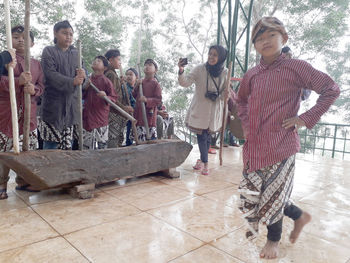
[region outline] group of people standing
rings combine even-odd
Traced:
[[[23,139],[24,106],[24,93],[31,94],[30,150],[37,149],[38,139],[42,141],[42,149],[58,149],[67,150],[79,148],[78,131],[77,123],[80,117],[78,94],[82,86],[83,98],[83,149],[100,149],[121,147],[124,141],[124,135],[126,129],[126,147],[133,144],[134,136],[131,132],[131,123],[116,110],[109,105],[102,97],[107,97],[120,108],[134,117],[138,121],[136,122],[138,141],[146,141],[146,129],[142,114],[141,103],[145,104],[146,113],[150,135],[152,139],[156,139],[157,113],[159,107],[166,115],[166,111],[162,107],[162,91],[155,75],[158,70],[158,64],[152,59],[148,59],[143,63],[144,79],[139,79],[139,73],[133,68],[129,68],[126,72],[126,77],[119,77],[116,71],[121,68],[121,55],[118,49],[107,50],[105,54],[96,56],[92,63],[92,72],[89,76],[84,64],[79,70],[78,51],[72,44],[74,32],[69,22],[65,20],[54,24],[54,45],[45,47],[42,53],[41,61],[31,59],[31,67],[30,72],[24,72],[24,26],[17,26],[12,28],[12,39],[14,50],[0,54],[2,65],[9,64],[14,67],[15,86],[18,114],[20,145]],[[13,146],[10,99],[9,92],[9,79],[6,73],[6,68],[1,66],[2,74],[0,84],[0,151],[5,152],[11,151]],[[7,199],[6,189],[9,178],[9,171],[7,167],[0,165],[0,199]],[[24,176],[16,175],[17,190],[37,191],[34,187],[25,182]],[[34,46],[34,36],[30,31],[31,45]],[[140,95],[140,88],[142,84],[143,96]],[[91,87],[97,87],[98,93]],[[40,109],[36,109],[39,104]]]
[[[193,168],[200,171],[204,175],[209,175],[208,152],[211,142],[211,134],[217,132],[221,129],[224,105],[230,95],[236,107],[243,126],[245,141],[243,149],[243,175],[239,188],[241,202],[239,207],[247,222],[246,238],[254,238],[258,233],[259,222],[266,225],[268,231],[266,244],[259,255],[264,258],[274,258],[278,256],[278,245],[281,238],[283,215],[287,216],[294,220],[294,226],[289,239],[294,244],[304,225],[311,221],[311,216],[293,204],[290,199],[292,189],[295,166],[295,155],[300,148],[298,128],[304,126],[311,129],[329,108],[339,95],[339,88],[329,76],[315,69],[305,61],[291,58],[281,50],[288,40],[288,35],[282,22],[274,17],[263,17],[252,30],[252,42],[256,50],[261,56],[260,63],[248,71],[244,76],[237,95],[225,89],[224,84],[229,77],[225,65],[227,50],[220,45],[210,46],[207,62],[194,67],[190,72],[185,73],[185,63],[181,58],[178,64],[178,82],[183,87],[195,86],[194,96],[186,116],[186,126],[197,134],[200,156]],[[32,100],[31,138],[33,143],[37,137],[36,130],[36,99],[42,95],[39,131],[44,143],[44,149],[68,149],[72,148],[78,115],[76,104],[79,84],[84,86],[84,128],[86,148],[94,148],[97,142],[98,148],[122,146],[124,126],[129,134],[131,125],[99,97],[107,96],[119,106],[137,119],[137,128],[139,140],[145,140],[147,132],[155,139],[156,134],[157,112],[162,100],[162,91],[155,77],[158,67],[154,60],[148,58],[144,64],[145,77],[142,81],[144,95],[140,96],[137,81],[138,73],[131,67],[126,73],[126,86],[116,72],[120,67],[120,52],[115,49],[107,51],[105,56],[97,56],[92,64],[93,73],[89,79],[84,69],[78,70],[77,50],[71,46],[73,38],[73,29],[67,20],[56,24],[54,28],[54,46],[46,47],[43,52],[41,64],[32,58],[31,74],[23,71],[23,42],[17,45],[16,38],[23,33],[22,26],[12,30],[17,62],[15,70],[16,93],[19,111],[19,124],[23,123],[23,92],[31,94]],[[2,76],[0,86],[0,151],[10,151],[12,146],[10,112],[7,76]],[[315,106],[301,115],[297,114],[305,90],[312,90],[319,94],[319,98]],[[6,198],[6,185],[8,178],[8,170],[0,165],[0,199]],[[141,103],[145,103],[149,130],[147,131],[142,118]],[[18,189],[35,190],[25,183],[18,174]],[[89,86],[91,81],[100,91],[96,94]],[[127,145],[132,143],[128,136]]]

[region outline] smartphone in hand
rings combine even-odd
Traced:
[[[180,60],[181,66],[184,66],[188,64],[188,59],[186,58],[181,58]]]

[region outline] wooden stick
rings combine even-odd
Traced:
[[[223,115],[221,132],[220,137],[220,146],[219,155],[220,165],[222,165],[223,161],[223,157],[222,159],[223,153],[223,149],[224,137],[226,128],[227,116],[227,110],[228,96],[225,96],[224,100],[224,104]],[[230,80],[232,72],[232,60],[229,65],[229,67],[225,84],[225,89],[224,93],[226,90],[227,92],[230,87]]]
[[[24,71],[26,72],[30,72],[30,49],[31,45],[30,34],[30,0],[26,0],[25,3],[25,12],[24,35],[24,47],[25,51],[24,60],[25,62],[24,67]],[[31,94],[24,92],[24,113],[23,136],[23,141],[22,150],[24,151],[28,151],[29,149],[30,125],[31,113]]]
[[[19,154],[19,137],[17,107],[15,89],[14,76],[14,72],[13,68],[10,66],[8,67],[9,87],[10,96],[11,108],[12,125],[13,139],[13,149],[16,154]],[[12,37],[11,28],[10,13],[9,2],[8,0],[4,0],[5,21],[6,23],[7,48],[12,50]]]
[[[83,150],[83,121],[82,97],[82,85],[79,85],[78,88],[78,102],[79,116],[78,125],[79,143],[79,150]],[[82,69],[82,67],[81,42],[80,40],[77,41],[78,57],[78,69]]]
[[[143,14],[143,1],[141,7],[140,22],[140,26],[138,40],[138,62],[137,64],[139,76],[141,81],[140,82],[139,89],[140,97],[144,96],[143,95],[142,81],[141,74],[140,64],[141,54],[141,36],[142,32]],[[149,127],[148,123],[146,110],[145,103],[143,102],[141,102],[141,107],[143,120],[146,131],[146,139],[150,141]]]
[[[100,97],[104,100],[112,107],[119,112],[122,116],[131,121],[136,144],[138,145],[139,143],[137,135],[136,124],[137,120],[132,116],[117,105],[106,96],[102,96],[104,97]],[[90,85],[97,93],[101,91],[90,81]]]

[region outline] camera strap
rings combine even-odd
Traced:
[[[219,97],[220,93],[221,80],[219,76],[219,86],[214,79],[208,72],[208,69],[207,71],[207,81],[206,85],[207,91],[208,93],[208,78],[209,78],[208,76],[209,74],[217,90],[217,94]]]

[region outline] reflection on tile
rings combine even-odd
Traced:
[[[240,215],[238,209],[226,206],[222,204],[203,197],[197,197],[192,199],[180,202],[173,205],[156,209],[150,211],[151,214],[180,229],[206,242],[208,242],[220,237],[238,228],[243,224],[243,220]]]
[[[191,252],[172,261],[170,262],[173,263],[190,263],[203,262],[228,263],[241,263],[243,262],[209,245],[205,245],[205,246],[199,248]]]
[[[0,218],[0,252],[18,247],[57,236],[58,234],[44,221],[34,212],[29,208],[21,208],[23,209],[18,209],[2,212]]]
[[[201,246],[202,242],[147,214],[144,213],[122,219],[117,221],[96,226],[67,235],[66,238],[90,260],[93,262],[113,262],[124,263],[136,262],[140,263],[145,262],[150,262],[154,263],[161,262],[167,262],[192,250]]]
[[[239,187],[235,186],[234,187],[221,190],[207,194],[206,194],[202,196],[221,203],[224,205],[236,208],[238,207],[240,194],[238,192],[237,188]]]
[[[346,215],[350,215],[350,196],[339,192],[334,192],[330,189],[326,189],[328,190],[320,190],[304,198],[300,199],[300,202],[316,206],[320,208],[328,209],[338,213],[342,213]]]
[[[149,182],[150,182],[154,179],[150,176],[146,175],[147,176],[143,176],[126,179],[122,179],[115,181],[103,184],[97,186],[97,188],[103,191],[106,191],[114,189],[132,185]]]
[[[18,209],[27,207],[27,206],[24,201],[17,196],[14,192],[10,190],[7,191],[8,197],[7,199],[0,200],[0,213],[1,213],[14,209]]]
[[[147,183],[134,185],[122,188],[115,189],[107,192],[125,202],[131,204],[144,211],[150,209],[158,207],[182,200],[194,197],[189,191],[181,190],[163,183],[164,179],[162,182],[154,181]]]
[[[343,260],[345,253],[344,247],[321,239],[305,233],[301,234],[296,244],[292,245],[289,241],[289,237],[290,229],[292,229],[292,224],[288,221],[287,225],[284,225],[282,237],[280,244],[280,253],[279,258],[272,260],[268,260],[260,259],[259,254],[266,241],[266,236],[267,232],[265,227],[260,227],[261,232],[258,238],[253,241],[248,241],[245,237],[245,228],[242,228],[227,235],[211,243],[212,245],[234,256],[247,263],[268,262],[281,262],[285,263],[298,262],[332,262],[332,254],[324,253],[328,244],[330,246],[330,250],[336,253],[340,251],[339,258],[335,257],[334,262],[345,262]]]
[[[259,257],[260,248],[253,242],[246,239],[245,235],[246,231],[245,232],[245,227],[241,227],[241,228],[235,231],[228,234],[223,237],[213,241],[211,244],[212,245],[243,261],[249,263],[253,263],[260,262]]]
[[[295,183],[293,187],[293,189],[291,195],[292,200],[297,201],[319,190],[320,190],[320,188],[306,184],[299,183]]]
[[[136,214],[140,212],[138,209],[123,202],[105,193],[97,193],[94,199],[82,200],[75,199],[69,200],[62,200],[33,206],[33,209],[56,229],[60,234],[64,234],[88,227],[99,224],[119,219],[120,218]]]
[[[51,202],[61,200],[69,199],[73,199],[67,192],[61,189],[51,189],[49,190],[45,190],[38,192],[31,192],[15,190],[15,193],[21,198],[29,205],[39,204]]]
[[[350,244],[350,219],[348,215],[345,215],[328,210],[318,208],[313,205],[301,204],[300,207],[312,215],[312,221],[305,227],[303,231],[328,241],[341,245],[345,247]]]
[[[198,195],[200,195],[227,188],[235,186],[233,184],[228,182],[217,180],[209,175],[209,176],[200,175],[195,173],[190,172],[186,172],[182,174],[181,173],[181,177],[177,179],[167,180],[163,180],[162,182],[175,187],[189,191]]]
[[[349,251],[348,246],[344,247],[334,243],[329,242],[320,238],[318,238],[308,234],[304,234],[306,235],[301,236],[297,243],[293,245],[289,243],[286,247],[286,256],[282,258],[279,262],[285,263],[294,262],[311,262],[334,263],[344,263],[349,257]]]
[[[29,245],[16,249],[7,251],[0,254],[0,262],[22,263],[23,262],[30,263],[65,262],[71,262],[78,263],[89,262],[84,257],[65,240],[60,237],[55,238],[47,240]]]
[[[240,182],[242,178],[242,167],[235,167],[234,169],[231,167],[221,166],[223,167],[216,168],[211,170],[210,177],[216,180],[219,180],[229,182],[238,185]]]

